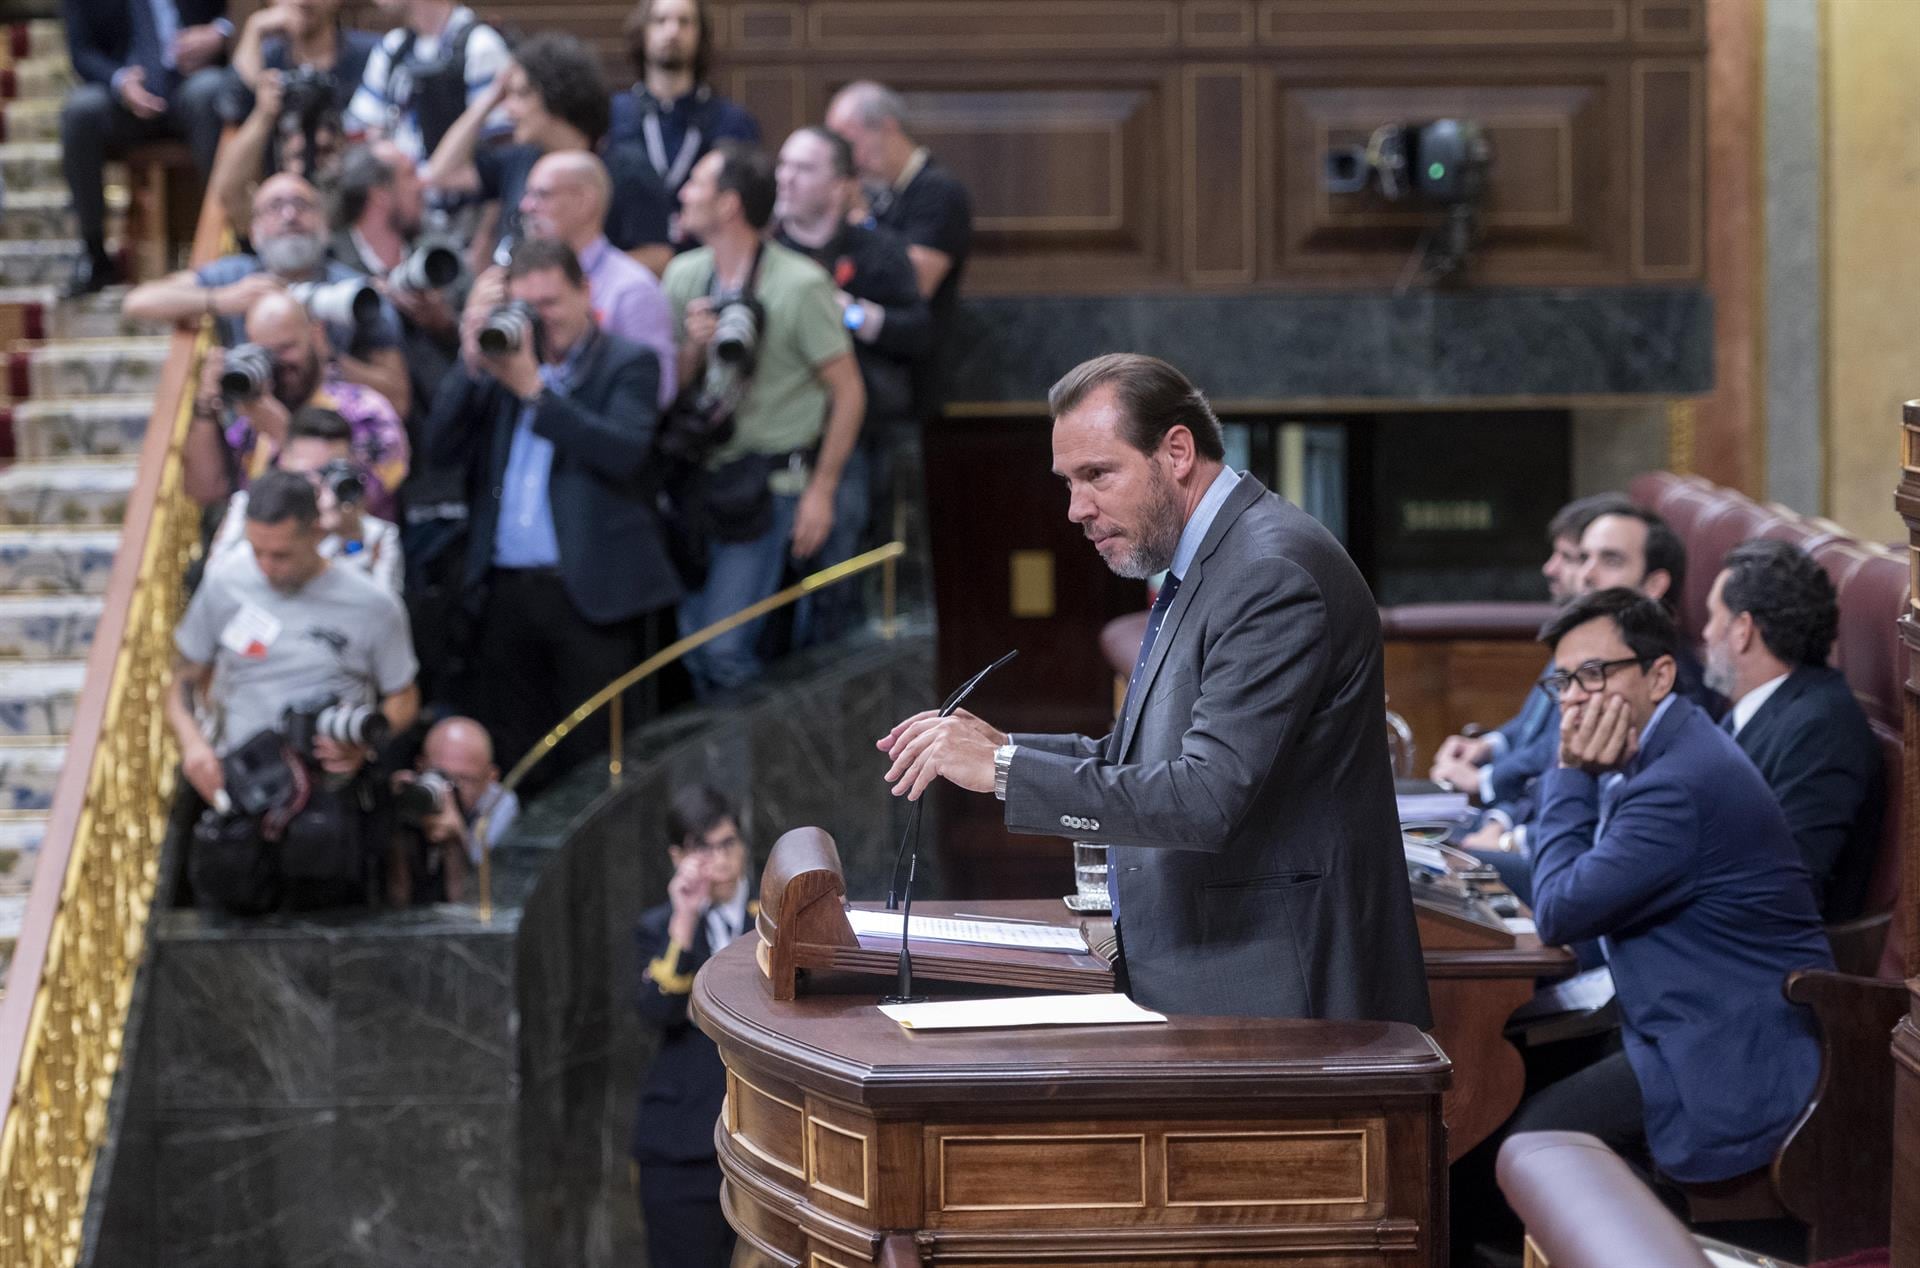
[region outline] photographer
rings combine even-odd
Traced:
[[[208,570],[176,632],[173,683],[165,698],[165,715],[181,746],[183,773],[195,792],[214,808],[195,831],[189,871],[200,897],[235,910],[348,903],[365,894],[373,800],[361,774],[375,745],[388,731],[410,727],[418,711],[414,652],[399,599],[354,570],[332,566],[320,553],[319,504],[308,480],[291,472],[269,472],[251,489],[245,531],[251,552],[233,552]]]
[[[351,427],[337,411],[308,405],[294,412],[275,467],[306,477],[316,490],[323,538],[319,549],[323,557],[363,572],[382,587],[400,594],[404,569],[397,526],[362,511],[366,487],[365,475],[351,453]],[[245,529],[249,492],[243,489],[232,494],[226,513],[207,551],[209,560],[218,561],[227,551],[246,547]]]
[[[460,473],[469,506],[467,555],[460,597],[476,631],[463,648],[472,658],[461,694],[493,736],[504,763],[516,762],[564,713],[634,665],[659,641],[660,618],[681,595],[654,508],[649,466],[656,420],[659,371],[654,353],[597,328],[586,278],[573,251],[560,242],[536,238],[518,245],[505,272],[477,280],[463,322],[462,362],[439,387],[425,430],[424,462],[433,474]],[[605,722],[575,732],[576,754],[605,742]],[[548,779],[563,767],[549,762],[535,773]]]
[[[326,78],[317,72],[303,69],[286,72],[263,71],[248,111],[241,116],[231,138],[222,147],[209,177],[208,190],[236,227],[250,219],[251,200],[260,182],[283,170],[295,174],[324,189],[334,182],[345,146],[341,117],[334,104]]]
[[[834,527],[811,566],[830,567],[860,551],[870,523],[879,521],[882,540],[891,532],[895,457],[901,451],[917,467],[918,453],[912,386],[915,365],[932,351],[931,315],[903,241],[886,231],[848,223],[847,213],[859,194],[851,147],[844,139],[820,126],[797,129],[781,147],[777,165],[776,240],[820,264],[833,278],[843,323],[851,332],[866,394],[866,413],[858,444],[839,485]],[[795,618],[795,645],[830,640],[860,618],[860,588],[842,585],[804,599]]]
[[[468,717],[449,717],[435,724],[426,736],[414,771],[396,773],[396,839],[390,862],[388,893],[393,906],[463,901],[472,897],[469,875],[479,864],[483,848],[490,850],[503,840],[520,812],[517,794],[502,788],[487,729]],[[474,835],[486,819],[484,841]]]
[[[424,162],[463,110],[488,91],[510,60],[506,44],[497,31],[478,20],[472,10],[451,0],[376,0],[376,6],[388,20],[398,18],[401,24],[387,33],[369,56],[360,86],[347,106],[347,129],[356,140],[383,137],[394,140],[414,163]],[[496,134],[507,129],[503,116],[489,122],[489,131]]]
[[[674,258],[663,281],[681,332],[680,377],[684,393],[735,394],[730,435],[708,456],[697,499],[710,530],[704,583],[680,605],[679,632],[687,636],[776,592],[788,559],[807,560],[823,548],[833,527],[838,486],[859,437],[866,396],[831,278],[817,265],[780,244],[762,240],[777,197],[772,165],[762,153],[726,141],[697,163],[681,194],[683,226],[705,245]],[[687,655],[688,666],[700,694],[741,685],[759,675],[761,664],[756,648],[761,620],[728,632]]]
[[[253,197],[250,236],[256,254],[233,255],[132,288],[123,303],[123,313],[133,321],[193,323],[212,316],[220,342],[229,349],[243,341],[245,317],[256,301],[269,294],[291,294],[321,311],[341,379],[379,392],[402,416],[410,408],[411,397],[397,316],[383,298],[368,305],[360,294],[362,277],[327,256],[326,223],[319,195],[309,181],[284,172],[265,180]]]
[[[344,112],[361,81],[367,61],[378,40],[371,32],[342,28],[339,19],[339,0],[278,0],[258,9],[246,20],[232,54],[232,72],[248,90],[255,90],[266,73],[310,70],[323,78],[330,89],[334,112]]]
[[[392,406],[381,394],[338,376],[325,331],[290,294],[268,293],[255,302],[247,317],[245,332],[253,343],[231,351],[209,350],[183,455],[183,482],[187,493],[205,506],[224,499],[272,467],[288,437],[293,413],[309,405],[336,412],[349,423],[352,455],[367,474],[365,509],[384,520],[394,518],[394,493],[408,472],[410,452],[406,432]]]
[[[403,356],[407,363],[417,419],[458,354],[458,316],[469,280],[453,243],[420,241],[425,212],[423,188],[412,164],[394,142],[382,140],[353,148],[345,157],[335,191],[335,232],[330,249],[335,261],[377,280],[383,295],[401,318]]]

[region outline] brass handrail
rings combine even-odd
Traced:
[[[851,579],[877,567],[883,568],[883,636],[891,638],[895,630],[896,562],[905,552],[905,543],[897,540],[805,577],[798,582],[670,644],[606,685],[571,711],[530,748],[501,781],[502,793],[511,791],[568,736],[602,708],[608,708],[610,730],[608,767],[610,784],[617,787],[622,779],[624,714],[621,700],[627,690],[698,648],[728,632],[818,592]],[[491,848],[487,838],[493,815],[491,806],[474,824],[473,835],[480,845],[478,912],[482,922],[492,919]]]

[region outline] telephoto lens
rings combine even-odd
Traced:
[[[388,738],[391,728],[384,714],[376,706],[337,704],[322,710],[315,720],[314,729],[317,736],[324,737],[340,743],[376,747]]]
[[[318,471],[319,480],[333,495],[337,503],[343,506],[357,505],[365,495],[365,481],[356,465],[349,459],[338,458],[325,463]]]
[[[389,273],[389,283],[400,289],[417,292],[444,289],[458,280],[461,270],[459,255],[452,249],[442,244],[425,244],[416,249]]]
[[[331,324],[355,327],[367,326],[377,319],[381,310],[380,295],[370,284],[358,279],[346,279],[335,282],[312,282],[295,284],[289,288],[290,294],[305,307],[313,319]]]
[[[750,365],[754,357],[759,331],[759,318],[754,305],[741,299],[722,306],[716,316],[712,347],[714,357],[728,365],[743,366]]]
[[[522,301],[513,301],[497,309],[488,317],[478,333],[477,342],[481,352],[490,356],[499,356],[518,350],[532,339],[537,323],[537,317],[533,309]]]
[[[268,391],[273,381],[274,362],[268,351],[256,343],[246,343],[235,347],[226,353],[219,381],[222,398],[230,405],[254,399]]]

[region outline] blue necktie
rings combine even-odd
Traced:
[[[1126,704],[1130,704],[1132,696],[1147,665],[1163,621],[1177,594],[1181,579],[1169,572],[1156,596],[1128,687]],[[1109,850],[1107,882],[1112,917],[1116,925],[1119,920],[1118,875]]]

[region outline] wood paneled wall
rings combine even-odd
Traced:
[[[1327,145],[1361,141],[1381,122],[1459,115],[1481,121],[1496,147],[1481,250],[1468,277],[1488,285],[1681,285],[1705,278],[1705,0],[834,0],[739,0],[715,5],[718,83],[757,114],[770,140],[820,116],[832,91],[854,77],[878,77],[908,96],[916,132],[968,181],[975,197],[977,253],[968,282],[973,294],[1273,288],[1369,288],[1393,284],[1432,216],[1366,196],[1329,196],[1319,181]],[[572,29],[602,48],[618,83],[632,80],[619,30],[630,4],[521,2],[477,6],[505,29]]]

